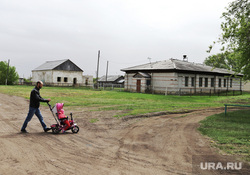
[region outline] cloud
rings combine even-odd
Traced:
[[[181,1],[151,0],[84,0],[49,0],[51,1],[38,0],[34,1],[30,0],[0,0],[0,45],[1,55],[0,60],[4,60],[11,59],[11,63],[16,66],[20,75],[29,76],[32,69],[49,60],[70,59],[77,64],[88,74],[95,75],[98,50],[101,50],[101,68],[100,75],[105,74],[106,62],[108,59],[110,62],[109,70],[110,74],[121,73],[119,69],[148,62],[148,57],[155,61],[172,58],[182,58],[183,53],[189,55],[190,60],[196,62],[202,62],[208,54],[206,52],[207,47],[217,38],[220,32],[221,15],[229,1],[225,0],[217,1],[179,0]]]

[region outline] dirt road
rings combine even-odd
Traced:
[[[200,135],[195,129],[199,126],[198,122],[208,116],[220,112],[224,112],[220,109],[214,110],[198,111],[185,114],[175,114],[145,118],[136,118],[127,120],[117,119],[112,116],[120,111],[99,111],[89,112],[82,109],[75,109],[71,111],[67,108],[65,109],[66,113],[73,112],[80,128],[79,134],[72,134],[70,130],[63,134],[54,135],[50,132],[44,133],[42,128],[36,116],[35,115],[28,125],[27,129],[29,133],[25,134],[19,132],[28,111],[28,101],[22,98],[0,94],[0,122],[1,126],[0,135],[0,175],[15,174],[21,175],[62,174],[78,174],[82,175],[87,174],[150,174],[154,175],[171,174],[192,174],[192,158],[196,155],[205,160],[207,155],[220,159],[221,157],[214,148],[211,148],[209,140]],[[55,122],[48,108],[43,106],[41,111],[48,126]],[[95,124],[89,121],[94,118],[98,120]],[[211,172],[204,172],[202,174],[211,174]]]

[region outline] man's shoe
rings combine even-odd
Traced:
[[[26,129],[22,129],[21,132],[24,133],[28,133]]]
[[[46,128],[44,131],[46,132],[50,130],[52,128]]]

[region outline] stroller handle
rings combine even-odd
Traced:
[[[50,105],[48,101],[47,103],[53,116],[58,125],[60,124],[54,113],[53,113],[51,105]]]
[[[47,103],[49,107],[51,111],[52,110],[51,106],[48,101]]]

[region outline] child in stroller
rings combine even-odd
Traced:
[[[71,124],[70,126],[70,121],[68,120],[68,116],[65,115],[64,112],[63,108],[64,104],[65,103],[57,103],[56,106],[58,118],[61,124],[64,125],[65,125],[62,129],[62,133],[63,133],[70,128]]]
[[[78,133],[79,132],[79,128],[76,123],[75,123],[72,115],[74,114],[70,113],[71,118],[69,121],[68,118],[64,113],[63,106],[65,105],[62,103],[56,103],[56,105],[52,107],[51,106],[49,103],[47,103],[53,116],[56,121],[56,124],[53,124],[51,125],[52,133],[56,134],[60,132],[61,130],[63,133],[67,130],[72,129],[70,130],[74,133]]]

